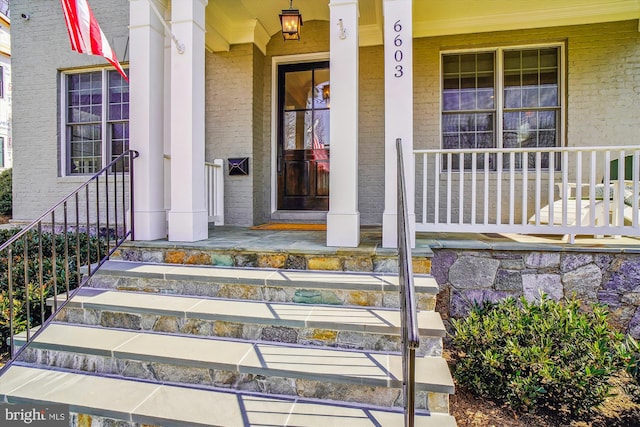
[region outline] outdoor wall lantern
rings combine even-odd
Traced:
[[[301,15],[298,9],[293,9],[292,4],[293,0],[290,0],[290,8],[282,11],[282,12],[279,16],[281,23],[282,33],[284,40],[300,40],[300,28],[303,24]]]

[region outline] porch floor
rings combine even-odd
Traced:
[[[379,256],[392,256],[398,253],[396,249],[382,247],[382,230],[380,226],[361,226],[361,243],[357,248],[347,247],[326,247],[326,231],[310,230],[301,231],[291,230],[268,230],[234,226],[210,226],[208,239],[195,242],[169,242],[165,239],[150,241],[135,241],[134,246],[141,248],[175,248],[217,251],[228,250],[252,252],[295,252],[316,255],[364,256],[368,255]],[[419,257],[430,257],[433,249],[512,250],[528,250],[598,252],[640,253],[640,237],[617,237],[608,236],[597,238],[593,236],[576,236],[573,244],[568,242],[567,238],[559,235],[537,235],[480,233],[417,233],[413,255]]]

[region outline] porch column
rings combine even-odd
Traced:
[[[208,235],[208,219],[205,202],[204,175],[205,151],[205,75],[204,61],[205,57],[205,8],[208,0],[172,0],[172,33],[185,46],[182,54],[176,49],[171,49],[171,209],[169,215],[169,240],[190,242],[206,239]]]
[[[167,228],[164,204],[163,177],[163,163],[164,57],[164,31],[163,26],[151,9],[148,0],[130,0],[130,67],[129,71],[130,85],[130,148],[139,152],[140,156],[135,162],[134,196],[135,236],[136,240],[153,240],[166,237]]]
[[[330,130],[331,151],[330,158],[330,192],[329,211],[327,215],[327,246],[358,247],[360,240],[360,215],[358,209],[358,49],[359,45],[358,32],[358,0],[330,0],[330,35],[331,89]]]
[[[397,171],[396,138],[402,139],[406,186],[409,215],[411,245],[415,247],[415,221],[414,202],[415,180],[413,150],[413,66],[412,27],[412,0],[383,0],[384,28],[385,99],[385,207],[383,215],[383,230],[382,241],[383,247],[392,248],[397,247]]]

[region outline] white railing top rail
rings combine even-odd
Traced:
[[[446,154],[450,153],[454,154],[469,153],[526,153],[575,152],[586,152],[629,151],[637,151],[640,147],[631,145],[619,145],[617,146],[594,146],[572,147],[530,147],[520,148],[516,147],[510,148],[474,148],[446,149],[413,149],[414,154]]]

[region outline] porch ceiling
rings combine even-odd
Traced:
[[[422,37],[568,25],[636,19],[640,18],[640,0],[446,0],[413,0],[414,37]],[[253,42],[264,52],[269,39],[280,30],[279,16],[280,10],[289,8],[289,0],[209,0],[206,10],[206,46],[213,51],[227,51],[230,45]],[[360,20],[360,42],[362,46],[382,44],[382,0],[359,0]],[[293,7],[299,9],[305,22],[313,20],[329,20],[329,0],[294,0]]]

